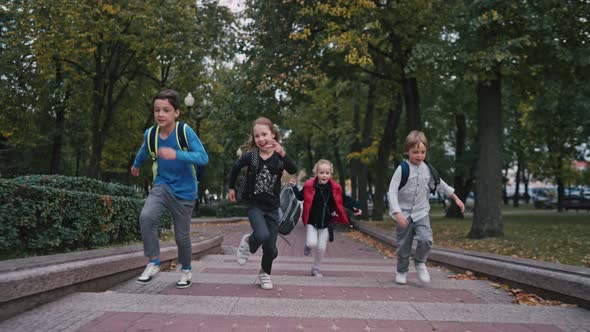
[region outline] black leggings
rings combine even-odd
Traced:
[[[253,232],[248,241],[251,253],[255,253],[261,245],[264,253],[263,254],[261,262],[261,266],[264,272],[270,275],[273,261],[278,256],[278,251],[276,244],[278,233],[278,225],[279,213],[278,209],[270,212],[266,212],[254,206],[250,206],[248,210],[248,216]]]

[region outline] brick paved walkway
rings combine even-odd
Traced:
[[[590,331],[590,312],[581,308],[569,307],[530,307],[512,304],[512,298],[502,290],[492,287],[489,282],[480,280],[454,280],[448,278],[449,271],[431,266],[432,283],[425,285],[417,282],[414,269],[410,271],[408,285],[401,286],[394,283],[394,261],[386,258],[373,248],[343,235],[341,230],[337,233],[335,242],[329,244],[326,259],[322,266],[323,278],[310,277],[312,257],[302,256],[304,229],[299,225],[288,238],[292,245],[279,238],[279,255],[273,267],[272,281],[275,287],[269,291],[260,289],[256,283],[256,274],[260,267],[260,251],[252,256],[246,265],[240,267],[235,261],[235,249],[242,234],[250,230],[248,223],[221,225],[197,225],[194,230],[207,234],[223,232],[225,255],[211,255],[193,263],[193,287],[180,290],[173,287],[180,274],[175,271],[161,273],[150,285],[140,285],[131,280],[102,293],[77,293],[13,318],[0,324],[0,331],[283,331],[549,331]]]

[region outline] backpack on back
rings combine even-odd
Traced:
[[[156,179],[158,166],[157,163],[157,159],[158,141],[157,139],[160,129],[158,125],[155,125],[149,129],[147,145],[149,153],[153,161],[152,167],[153,179],[154,181]],[[186,132],[187,125],[183,122],[176,122],[176,135],[177,143],[179,147],[182,151],[189,151],[190,149],[188,143]],[[193,164],[193,173],[198,183],[200,182],[203,176],[203,168]]]
[[[434,187],[430,189],[430,194],[435,194],[436,192],[436,188],[440,182],[440,176],[437,170],[429,163],[424,160],[424,162],[428,167],[430,171],[431,177],[434,181]],[[402,172],[402,176],[398,190],[402,189],[402,188],[407,182],[409,175],[410,170],[408,162],[405,160],[403,160],[400,165]]]
[[[279,225],[278,229],[280,234],[287,235],[293,230],[300,218],[302,213],[302,208],[300,203],[295,195],[292,187],[287,185],[283,185],[281,189],[280,196],[280,208]]]

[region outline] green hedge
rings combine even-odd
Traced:
[[[76,177],[71,181],[65,177],[56,177],[30,176],[11,180],[0,179],[0,246],[0,252],[23,252],[29,254],[43,254],[82,249],[89,249],[102,246],[140,240],[139,216],[144,200],[130,197],[103,195],[80,191],[57,189],[47,186],[26,185],[22,182],[33,181],[55,183],[66,187],[79,181],[89,186],[73,187],[77,189],[99,188],[109,188],[119,193],[117,186],[95,185],[94,181],[85,182]],[[59,178],[53,182],[50,178]]]
[[[201,204],[199,207],[199,213],[201,217],[215,217],[219,218],[236,217],[247,217],[247,206],[239,204],[231,203],[228,201],[223,201],[212,204]]]
[[[43,186],[58,189],[77,191],[102,195],[119,196],[137,198],[142,198],[142,196],[132,187],[114,183],[109,183],[85,177],[71,177],[59,175],[28,175],[14,178],[13,181],[22,185],[39,186]]]

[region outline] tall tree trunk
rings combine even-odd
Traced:
[[[559,212],[563,212],[564,208],[563,207],[563,199],[565,195],[564,191],[564,185],[561,177],[560,175],[557,179],[557,211]]]
[[[372,142],[372,136],[374,117],[376,86],[375,80],[370,80],[368,86],[368,91],[365,116],[363,126],[361,140],[361,149],[369,147]],[[368,193],[367,195],[368,187],[368,165],[361,163],[360,164],[358,183],[358,201],[360,206],[363,211],[368,211]]]
[[[528,171],[527,173],[527,168],[526,163],[524,163],[522,169],[522,177],[525,189],[525,200],[526,204],[529,204],[531,199],[529,192],[530,175]]]
[[[477,88],[478,126],[478,142],[479,150],[476,171],[475,194],[475,204],[473,222],[468,237],[479,239],[489,237],[503,236],[503,229],[501,213],[502,163],[502,139],[501,92],[501,76],[496,76],[493,80],[486,82],[478,81]]]
[[[311,174],[314,165],[313,154],[313,148],[311,142],[311,138],[312,137],[308,136],[305,143],[306,151],[307,158],[305,159],[307,160],[306,169],[307,169],[309,174]]]
[[[461,169],[471,169],[471,167],[466,167],[465,162],[466,134],[466,117],[464,113],[460,112],[455,114],[456,130],[456,141],[455,145],[456,149],[455,160],[455,164],[454,185],[455,193],[461,201],[465,202],[468,195],[471,190],[473,181],[470,176],[471,172],[468,173],[459,171]],[[464,215],[454,201],[452,201],[449,207],[446,211],[446,217],[453,218],[463,219]]]
[[[361,98],[354,98],[353,117],[353,132],[354,138],[351,147],[351,152],[361,152],[361,147],[360,136],[357,134],[360,133],[360,102]],[[361,172],[361,163],[358,158],[354,158],[350,160],[350,164],[351,194],[351,198],[356,201],[358,201],[358,183],[359,175]],[[355,95],[360,97],[360,85],[357,83],[355,86]]]
[[[402,85],[404,93],[404,99],[406,110],[407,130],[409,132],[413,130],[419,130],[422,128],[421,123],[420,99],[419,97],[417,80],[413,77],[408,78],[402,73]]]
[[[521,171],[521,162],[522,158],[520,153],[518,154],[517,163],[517,169],[515,179],[515,191],[513,199],[513,206],[515,207],[519,207],[520,193]]]
[[[502,183],[502,198],[504,205],[508,205],[509,204],[507,191],[508,177],[508,172],[509,168],[507,164],[506,166],[503,170]]]
[[[345,168],[342,162],[341,155],[340,157],[339,145],[335,143],[334,148],[334,165],[338,173],[339,184],[341,185],[343,191],[345,191],[346,185],[345,186],[346,177],[346,173]]]
[[[104,107],[102,88],[102,79],[98,77],[95,77],[94,82],[94,93],[93,100],[94,98],[92,117],[91,151],[91,153],[88,170],[88,177],[97,179],[99,177],[100,167],[100,161],[102,153],[101,135],[100,131],[101,125],[100,125],[102,114]]]
[[[53,136],[53,140],[50,164],[49,167],[49,174],[56,174],[60,173],[61,167],[63,139],[65,132],[65,118],[66,106],[71,94],[71,90],[65,86],[61,61],[56,59],[56,81],[59,93],[57,94],[59,99],[54,107],[56,116],[55,121],[55,130]]]
[[[375,168],[375,192],[373,205],[372,220],[382,220],[386,209],[384,197],[387,191],[390,180],[389,168],[389,158],[394,145],[396,133],[402,111],[402,105],[401,94],[397,93],[397,104],[389,110],[385,126],[378,150],[377,157],[377,164]]]

